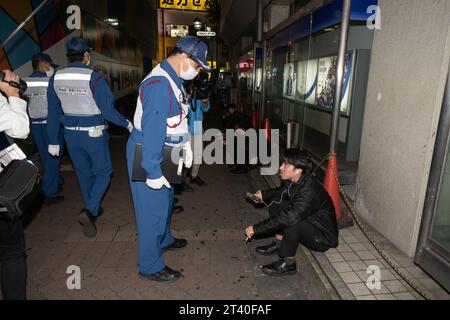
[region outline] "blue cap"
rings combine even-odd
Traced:
[[[73,37],[66,43],[66,47],[67,55],[70,55],[82,53],[88,51],[86,52],[91,52],[92,50],[85,39],[78,37]]]
[[[49,55],[44,53],[38,53],[33,55],[31,60],[34,61],[43,61],[48,63],[54,67],[54,68],[58,68],[59,66],[53,62],[53,61]]]
[[[198,38],[194,36],[187,36],[180,39],[176,44],[176,48],[187,54],[192,59],[207,72],[211,72],[211,68],[207,61],[208,48],[206,44]]]

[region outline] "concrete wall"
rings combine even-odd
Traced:
[[[443,97],[445,82],[447,76],[450,56],[450,0],[380,0],[382,29],[375,32],[370,71],[361,149],[360,165],[358,174],[356,204],[363,218],[384,235],[400,249],[412,258],[416,248],[436,133]]]

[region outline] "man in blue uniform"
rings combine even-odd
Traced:
[[[131,123],[114,108],[115,99],[105,79],[98,73],[88,67],[91,60],[91,50],[84,38],[75,37],[66,42],[67,55],[69,62],[68,67],[55,73],[50,80],[48,90],[48,99],[49,109],[47,126],[50,143],[48,151],[53,156],[60,156],[60,147],[58,137],[61,123],[64,128],[64,138],[77,175],[83,199],[84,206],[79,216],[79,222],[82,226],[84,235],[91,238],[96,236],[97,232],[95,221],[101,212],[100,204],[110,183],[112,171],[112,166],[109,148],[109,136],[107,132],[106,120],[131,131],[133,127]]]
[[[139,273],[144,278],[157,281],[171,281],[179,278],[181,273],[166,266],[162,254],[163,249],[183,248],[187,245],[187,240],[174,238],[170,231],[171,214],[174,196],[174,190],[162,172],[163,152],[164,147],[173,147],[184,148],[184,165],[188,168],[192,167],[193,156],[190,144],[187,117],[189,105],[185,95],[182,90],[183,80],[191,80],[195,78],[201,68],[211,71],[206,61],[207,53],[207,45],[195,37],[189,36],[179,40],[170,56],[154,69],[141,85],[134,121],[135,128],[127,144],[127,160],[136,219],[139,250]],[[133,167],[137,144],[142,144],[142,160],[141,164],[147,178],[146,182],[133,181]]]
[[[58,136],[58,144],[61,149],[59,156],[53,158],[48,152],[49,141],[47,133],[47,119],[48,113],[47,92],[49,80],[58,66],[54,64],[50,56],[43,53],[33,55],[32,60],[33,72],[30,77],[22,79],[27,82],[28,88],[24,94],[28,101],[28,112],[31,122],[31,132],[40,157],[43,171],[43,177],[42,192],[46,198],[45,203],[47,205],[57,204],[63,201],[64,197],[59,195],[59,190],[62,186],[64,181],[59,172],[60,168],[62,150],[64,142],[62,130]]]

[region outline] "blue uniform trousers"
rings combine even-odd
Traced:
[[[39,154],[43,170],[43,176],[42,191],[45,196],[49,198],[57,197],[58,193],[59,185],[63,185],[64,181],[63,177],[59,173],[64,143],[64,139],[62,133],[59,137],[60,157],[52,157],[48,152],[49,141],[47,133],[47,124],[32,124],[31,127],[32,135]]]
[[[104,129],[103,136],[94,138],[89,136],[88,132],[78,131],[73,131],[65,129],[64,132],[66,143],[74,168],[76,172],[82,195],[84,204],[84,208],[89,210],[94,216],[98,216],[100,206],[103,198],[110,184],[112,171],[112,165],[109,148],[109,135]]]
[[[169,189],[165,187],[159,190],[154,190],[148,187],[145,182],[137,182],[131,181],[132,171],[134,161],[135,143],[142,143],[142,136],[138,131],[134,130],[127,143],[127,161],[132,195],[135,212],[139,251],[138,265],[140,273],[145,274],[150,274],[158,272],[164,268],[165,264],[162,254],[162,249],[171,245],[175,240],[170,231],[171,217],[174,195],[174,188]]]

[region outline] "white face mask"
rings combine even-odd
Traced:
[[[180,68],[180,78],[184,80],[192,80],[197,76],[199,72],[194,69],[191,65],[187,59],[188,70],[184,72],[183,63],[182,61]]]
[[[45,72],[47,76],[47,77],[51,77],[54,73],[55,72],[54,68],[50,66],[50,69],[49,70]]]

